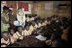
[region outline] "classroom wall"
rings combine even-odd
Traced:
[[[45,7],[45,3],[54,3],[58,1],[39,1],[35,2],[31,1],[22,1],[23,3],[27,3],[31,4],[31,8],[30,6],[31,10],[31,14],[36,14],[42,18],[46,18],[51,16],[55,14],[61,17],[62,16],[67,16],[65,17],[71,18],[71,13],[68,11],[71,10],[71,6],[68,6],[67,10],[66,8],[67,12],[65,13],[59,13],[57,12],[59,11],[54,9],[58,7],[55,6],[54,5],[52,10],[46,10]],[[60,1],[61,4],[71,4],[71,2],[69,1]],[[17,10],[17,8],[15,9],[13,9],[14,14],[16,14]],[[17,3],[16,4],[17,6]]]
[[[46,1],[44,2],[33,3],[39,5],[37,6],[37,10],[36,11],[32,10],[33,12],[34,13],[41,17],[41,18],[45,18],[49,16],[52,16],[53,14],[53,10],[48,11],[50,10],[45,10],[45,3],[50,3],[51,2],[52,3],[54,1]]]
[[[56,12],[55,8],[58,9],[58,8],[54,6],[53,5],[53,10],[48,11],[50,10],[45,10],[45,3],[54,3],[58,1],[44,1],[42,2],[33,3],[33,4],[37,4],[37,8],[36,11],[33,7],[32,9],[32,13],[35,14],[36,14],[42,18],[50,17],[51,16],[55,14],[61,17],[64,16],[70,18],[71,18],[71,14],[69,10],[71,10],[71,6],[68,6],[67,10],[66,8],[66,13],[58,13],[58,10]],[[69,1],[60,1],[61,4],[71,4],[71,2]],[[34,6],[35,6],[36,5],[34,5]]]

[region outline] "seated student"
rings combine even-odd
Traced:
[[[65,28],[66,27],[69,26],[69,22],[71,22],[67,19],[69,18],[63,17],[61,18],[62,24]]]
[[[31,32],[35,29],[33,25],[33,22],[30,26],[30,30]]]
[[[33,34],[37,34],[37,33],[40,29],[39,28],[41,27],[41,23],[35,22],[37,23],[33,22],[32,24],[34,28],[33,33]]]
[[[37,14],[36,13],[34,17],[37,18]]]
[[[59,17],[55,15],[54,15],[50,17],[53,19],[51,20],[55,20]]]
[[[39,20],[36,19],[35,22],[35,27],[38,28],[39,26],[38,27]]]
[[[38,26],[38,28],[41,28],[41,21],[39,21]]]
[[[35,20],[33,15],[30,19],[31,21]]]
[[[53,33],[51,37],[52,38],[48,40],[47,39],[46,44],[52,47],[60,47],[61,45],[60,41],[61,43],[61,39],[57,39],[60,38],[55,34]]]
[[[17,36],[13,36],[15,32],[14,29],[10,28],[9,30],[10,34],[10,41],[12,45],[16,40],[16,38],[13,38]]]
[[[37,22],[35,22],[35,27],[34,25],[35,31],[38,27]]]
[[[36,21],[42,19],[38,16],[39,17],[35,18]]]
[[[68,40],[68,37],[69,27],[63,29],[63,34],[62,32],[61,38],[66,41]]]
[[[47,17],[47,24],[51,24],[51,17]]]
[[[27,16],[26,19],[27,22],[31,21],[30,20],[29,16]]]
[[[1,44],[3,44],[3,43],[7,45],[1,45],[1,47],[7,47],[10,43],[10,37],[9,32],[2,32],[1,35],[2,36],[1,40]]]
[[[45,19],[42,19],[43,23],[42,21],[42,26],[43,26],[47,25],[45,23]]]
[[[45,25],[47,25],[47,20],[45,18]]]
[[[31,25],[27,24],[29,25],[26,25],[24,30],[23,31],[24,36],[32,35],[31,34],[30,27],[29,26]]]
[[[20,26],[17,28],[17,32],[16,33],[18,37],[18,39],[22,40],[23,38],[23,28],[24,27]]]
[[[30,14],[28,22],[31,21],[29,22],[33,21],[30,19],[32,18]]]
[[[14,42],[16,42],[17,41],[19,37],[17,33],[16,34],[17,27],[16,30],[12,29],[9,30],[11,35],[11,37],[10,35],[11,39],[14,38]],[[14,31],[15,31],[15,32],[14,33]],[[12,37],[12,36],[13,36],[14,37]],[[13,41],[12,42],[13,44]]]
[[[31,22],[32,27],[33,25],[34,31],[36,29],[35,25],[37,25],[34,20]]]

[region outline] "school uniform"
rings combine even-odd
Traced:
[[[28,31],[26,30],[23,31],[24,36],[26,36],[31,35],[31,31],[29,29]]]
[[[39,29],[41,27],[41,23],[39,23],[38,26]]]
[[[38,27],[37,23],[36,25],[35,23],[34,29],[36,30]]]
[[[34,28],[31,24],[30,29],[31,33],[34,29]]]
[[[15,33],[18,35],[18,39],[21,39],[22,41],[23,37],[23,30],[21,34],[20,35],[18,31]]]
[[[46,26],[47,25],[47,21],[45,21]]]
[[[16,32],[15,34],[14,32],[13,37],[16,42],[18,38],[19,38]]]
[[[42,22],[42,26],[45,26],[47,24],[43,23]]]
[[[52,21],[48,21],[47,24],[50,24],[51,22]]]
[[[15,41],[15,39],[11,34],[10,39],[11,44],[13,44]]]
[[[31,21],[35,20],[34,19],[34,17],[30,18]]]
[[[1,38],[1,43],[4,43],[8,45],[10,44],[9,38],[7,41],[3,38]],[[0,46],[3,47],[3,46],[4,45]]]
[[[30,21],[29,17],[27,17],[26,20],[28,23]]]

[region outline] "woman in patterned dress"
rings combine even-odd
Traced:
[[[1,32],[8,31],[9,25],[9,17],[7,13],[8,13],[9,8],[5,6],[3,8],[3,13],[1,15]]]

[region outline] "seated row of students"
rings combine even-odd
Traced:
[[[25,36],[31,35],[34,32],[36,34],[39,34],[39,32],[37,32],[37,31],[41,30],[41,28],[43,28],[47,26],[48,27],[47,25],[49,25],[50,26],[52,21],[53,21],[51,17],[48,17],[47,19],[36,19],[34,21],[28,22],[25,26],[25,28],[23,28],[21,26],[17,27],[17,30],[16,31],[14,29],[11,28],[10,30],[9,33],[7,33],[6,32],[2,34],[1,43],[9,44],[10,42],[12,44],[15,43],[18,39],[22,40],[24,36],[25,37]],[[8,38],[8,41],[5,38]],[[55,18],[55,20],[58,18]],[[50,27],[46,29],[49,29]],[[8,34],[7,36],[6,34]],[[36,33],[35,32],[36,31]],[[54,17],[53,17],[54,18]],[[54,25],[53,25],[54,26]],[[52,26],[51,26],[52,27]],[[53,28],[54,29],[54,28]],[[10,41],[9,41],[10,40]]]
[[[36,15],[31,15],[27,16],[26,14],[26,20],[27,22],[35,20],[35,18],[39,17]]]
[[[53,29],[50,29],[50,30],[52,30],[53,33],[52,33],[53,35],[51,35],[50,39],[48,39],[46,42],[48,45],[51,45],[52,47],[63,47],[63,42],[61,42],[61,40],[67,41],[68,40],[68,37],[67,36],[68,36],[68,30],[69,30],[69,21],[67,19],[65,19],[66,17],[63,17],[59,19],[58,17],[56,20],[54,20],[51,22],[51,28],[53,27]],[[47,29],[49,29],[47,25]],[[51,38],[53,38],[51,39]],[[53,40],[52,39],[53,39]],[[65,44],[64,44],[65,45]]]
[[[10,28],[9,30],[11,30],[9,32],[2,33],[1,43],[7,43],[7,42],[10,42],[12,44],[17,41],[17,39],[20,39],[21,40],[23,39],[23,37],[28,36],[28,35],[31,35],[33,31],[33,30],[36,30],[37,28],[40,28],[41,26],[44,26],[46,24],[45,22],[40,22],[38,21],[36,23],[33,20],[32,23],[28,23],[25,27],[24,29],[21,26],[17,27],[17,30],[16,31],[14,29]],[[5,40],[5,38],[8,38],[8,40],[10,40],[10,41]],[[42,23],[42,24],[41,23]],[[7,34],[7,35],[6,34]],[[5,35],[6,35],[6,36]],[[6,37],[7,36],[7,37]]]

